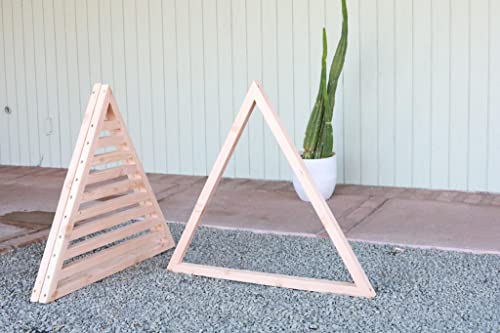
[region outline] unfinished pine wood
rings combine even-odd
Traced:
[[[98,83],[93,86],[91,95],[82,121],[82,124],[71,160],[58,203],[57,208],[42,259],[31,297],[31,302],[38,302],[40,297],[42,287],[45,281],[46,274],[50,260],[53,254],[55,242],[59,232],[60,227],[62,223],[62,216],[75,175],[78,164],[82,164],[86,161],[81,160],[81,156],[87,137],[88,132],[90,128],[90,123],[93,116],[98,97],[99,96],[102,84]]]
[[[60,279],[61,281],[67,278],[78,274],[94,267],[105,261],[109,258],[113,259],[117,257],[130,252],[136,249],[142,248],[158,239],[158,234],[149,233],[151,234],[146,234],[131,240],[95,253],[85,257],[76,259],[63,266],[60,275]]]
[[[79,211],[74,217],[73,221],[76,222],[96,217],[97,216],[109,213],[113,211],[146,201],[150,198],[149,193],[145,192],[135,192],[130,194],[129,194],[105,201],[97,204],[89,208]]]
[[[50,234],[31,297],[32,302],[47,303],[80,288],[168,249],[174,246],[174,242],[147,178],[143,170],[132,143],[114,97],[108,85],[96,84],[92,92],[58,205]],[[118,161],[121,166],[98,171],[91,170],[94,166]],[[96,155],[96,149],[115,145],[116,151]],[[76,257],[92,251],[97,252],[80,260]],[[64,261],[72,258],[78,259],[65,266]],[[125,176],[126,180],[118,179],[113,182],[109,182],[116,178]],[[100,137],[105,130],[110,136]],[[127,223],[132,218],[140,221]]]
[[[117,152],[112,152],[99,154],[94,156],[92,160],[92,165],[96,165],[109,163],[121,161],[130,159],[131,157],[131,152],[127,151],[115,151]]]
[[[120,145],[123,141],[123,138],[120,136],[107,136],[100,138],[98,141],[97,147],[100,148],[108,147],[112,146],[116,146]]]
[[[174,271],[178,273],[194,274],[214,278],[249,283],[283,287],[287,288],[327,293],[334,293],[355,296],[365,296],[362,289],[357,288],[353,283],[345,282],[334,282],[329,280],[301,277],[291,277],[283,274],[267,273],[244,270],[224,268],[214,270],[213,267],[208,267],[204,265],[186,263],[182,263],[175,266]]]
[[[75,226],[71,235],[71,240],[75,240],[80,238],[97,232],[101,230],[110,228],[117,225],[136,218],[154,213],[155,210],[153,206],[141,206],[139,207],[135,207],[131,209],[114,214],[108,217],[102,218],[92,221],[81,224]]]
[[[128,164],[104,170],[96,171],[90,173],[87,180],[87,186],[92,184],[109,180],[127,175],[130,175],[136,172],[136,168],[134,164]]]
[[[126,192],[140,187],[141,181],[125,179],[127,180],[124,180],[104,185],[96,189],[83,193],[81,203],[98,200],[107,197],[112,196]]]
[[[317,189],[302,160],[297,150],[260,85],[254,81],[251,85],[233,125],[212,169],[167,268],[169,271],[251,283],[313,291],[335,293],[372,298],[375,293],[370,283],[328,205]],[[194,234],[213,195],[242,133],[256,105],[262,113],[266,122],[278,143],[292,169],[301,183],[315,211],[342,259],[354,282],[354,283],[330,281],[240,270],[202,265],[183,263],[186,252],[193,239]]]
[[[140,248],[133,249],[128,252],[124,252],[117,255],[111,261],[108,257],[89,270],[81,272],[78,276],[72,276],[68,281],[62,281],[61,285],[54,293],[54,298],[59,298],[88,285],[136,264],[144,260],[152,257],[160,253],[164,252],[169,243],[168,238],[158,238],[158,234],[155,238],[151,238],[148,243],[143,244]]]
[[[165,222],[157,218],[149,218],[142,221],[132,223],[128,225],[109,232],[104,233],[84,241],[69,246],[65,254],[64,260],[70,259],[94,250],[125,238],[130,237],[141,232],[149,230],[158,225]]]
[[[101,128],[102,131],[108,131],[117,130],[121,128],[121,124],[119,121],[113,120],[105,120]]]

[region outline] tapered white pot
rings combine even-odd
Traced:
[[[325,199],[329,199],[332,195],[336,186],[337,172],[336,155],[331,156],[333,157],[318,159],[303,159],[304,163],[317,187],[319,191]],[[301,184],[295,174],[293,176],[293,185],[296,192],[300,199],[304,201],[310,201]]]

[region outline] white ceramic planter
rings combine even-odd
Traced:
[[[304,162],[319,191],[325,199],[329,199],[332,195],[336,186],[337,172],[336,155],[332,156],[332,157],[320,159],[303,159]],[[296,192],[300,199],[304,201],[310,201],[301,184],[298,180],[294,173],[293,178],[293,185]]]

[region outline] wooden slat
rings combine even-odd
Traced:
[[[117,146],[122,144],[125,142],[123,136],[117,135],[114,135],[110,136],[100,137],[97,143],[97,148],[102,148],[112,146]]]
[[[115,120],[107,120],[109,121],[104,121],[101,128],[102,131],[106,131],[117,130],[121,128],[121,125],[119,121]]]
[[[339,282],[322,279],[290,276],[279,274],[250,271],[209,266],[187,263],[182,263],[175,266],[172,270],[173,272],[198,275],[213,278],[229,280],[241,282],[259,284],[277,287],[291,288],[293,289],[329,293],[334,293],[353,296],[367,296],[365,290],[356,286],[354,283],[344,282]]]
[[[158,238],[157,234],[149,234],[136,240],[129,241],[107,250],[98,253],[73,266],[63,269],[63,275],[71,271],[82,272],[78,275],[74,274],[69,279],[62,281],[54,293],[50,295],[48,302],[68,294],[78,289],[100,280],[124,269],[163,252],[169,248],[169,242],[164,238]],[[82,267],[91,268],[87,271],[81,271]]]
[[[134,235],[152,228],[160,223],[164,223],[160,218],[149,218],[142,221],[135,222],[112,231],[107,232],[72,245],[68,248],[66,254],[65,252],[64,260],[70,259],[99,248],[112,243]]]
[[[102,203],[83,210],[79,211],[74,221],[75,222],[91,218],[103,214],[141,202],[146,201],[150,199],[148,192],[137,192],[106,201]]]
[[[125,193],[133,189],[137,189],[142,183],[142,180],[133,180],[127,179],[125,180],[116,182],[109,184],[104,185],[93,190],[88,192],[84,192],[82,195],[81,203],[83,203],[107,197]]]
[[[96,165],[103,164],[120,161],[126,160],[131,158],[132,156],[131,152],[125,151],[115,151],[115,152],[99,154],[92,157],[92,165]]]
[[[127,221],[132,219],[141,217],[145,215],[150,214],[154,212],[154,207],[151,205],[145,205],[143,206],[137,207],[124,211],[118,213],[111,216],[88,222],[78,225],[73,229],[70,240],[75,240],[80,238],[99,231],[104,230]]]
[[[88,175],[87,185],[93,184],[95,183],[109,180],[123,176],[132,174],[137,172],[136,165],[132,164],[127,164],[129,165],[124,165],[104,170],[98,171],[93,172]]]
[[[135,250],[148,245],[158,239],[159,236],[152,233],[147,233],[124,243],[123,242],[114,246],[107,248],[79,259],[74,260],[62,267],[59,278],[60,283],[59,286],[65,282],[68,278],[85,271],[94,266],[96,266],[100,263],[107,260],[107,258],[115,258],[121,255],[129,253]]]

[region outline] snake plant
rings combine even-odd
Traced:
[[[327,82],[326,64],[327,52],[327,44],[326,29],[323,27],[323,50],[321,63],[322,65],[319,90],[308,123],[304,139],[302,157],[305,159],[317,159],[330,157],[334,155],[333,148],[333,132],[332,123],[333,111],[335,103],[335,95],[340,75],[342,71],[345,59],[347,48],[348,26],[348,17],[346,0],[341,0],[342,8],[342,15],[343,19],[341,36],[333,59],[331,63]]]

